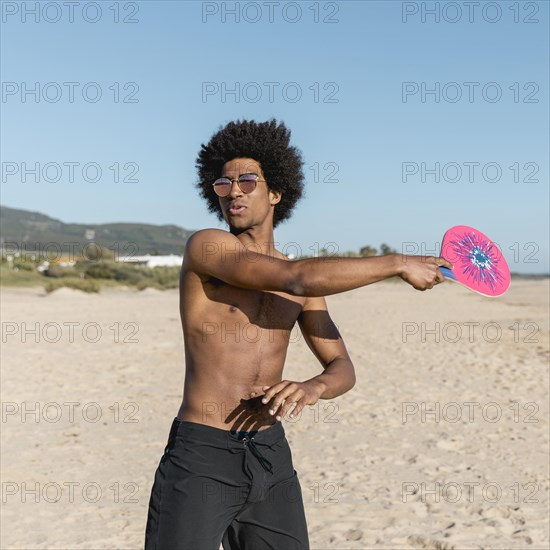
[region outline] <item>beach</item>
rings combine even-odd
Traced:
[[[398,280],[387,281],[326,298],[329,310],[345,342],[356,369],[357,383],[350,393],[306,408],[296,420],[283,422],[302,489],[312,549],[541,549],[549,546],[549,423],[549,279],[515,278],[507,294],[497,299],[485,298],[449,281],[423,293]],[[42,288],[1,288],[2,348],[1,356],[2,442],[2,549],[142,549],[148,502],[154,474],[181,401],[185,363],[177,290],[105,288],[97,295],[63,288],[46,295]],[[317,375],[322,369],[295,326],[288,353],[284,378],[301,381]]]

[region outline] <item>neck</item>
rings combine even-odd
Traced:
[[[271,224],[271,227],[252,227],[241,230],[230,226],[230,232],[238,238],[244,246],[248,248],[252,252],[257,252],[265,255],[274,256],[275,254],[275,248],[273,228]]]

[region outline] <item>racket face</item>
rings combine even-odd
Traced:
[[[442,242],[441,256],[454,264],[451,274],[443,273],[444,276],[453,278],[460,283],[483,295],[493,297],[502,295],[509,287],[511,278],[509,269],[505,259],[500,250],[487,236],[472,227],[464,226],[454,226],[446,232]]]

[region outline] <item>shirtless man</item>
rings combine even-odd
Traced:
[[[343,341],[328,312],[324,296],[344,292],[398,275],[418,290],[425,290],[444,280],[437,266],[453,267],[443,258],[394,255],[367,258],[323,257],[291,261],[275,248],[273,229],[290,214],[303,192],[302,159],[297,149],[289,145],[290,131],[274,120],[263,123],[248,121],[230,123],[218,132],[200,152],[197,162],[200,180],[198,185],[211,210],[228,223],[229,231],[207,229],[195,232],[186,244],[180,284],[180,311],[184,336],[186,365],[183,402],[172,425],[165,450],[156,472],[149,505],[145,550],[218,550],[221,542],[225,550],[286,550],[310,548],[301,490],[282,423],[283,418],[298,414],[306,406],[344,394],[355,385],[354,367]],[[290,332],[297,321],[306,342],[323,367],[323,372],[304,382],[282,379]]]

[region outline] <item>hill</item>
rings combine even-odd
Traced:
[[[113,250],[119,255],[168,254],[182,254],[186,241],[195,230],[187,230],[175,225],[156,225],[136,223],[80,224],[65,223],[41,213],[0,206],[0,242],[2,247],[28,250],[44,250],[47,245],[52,247],[54,243],[61,247],[63,255],[69,255],[73,252],[78,252],[93,242],[99,246]]]

